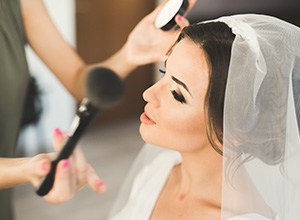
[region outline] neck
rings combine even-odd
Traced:
[[[174,169],[174,179],[177,184],[176,190],[180,196],[194,195],[201,198],[206,197],[221,195],[222,177],[222,157],[210,147],[208,147],[198,152],[181,152],[182,157],[183,159],[181,164]]]

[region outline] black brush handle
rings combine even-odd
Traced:
[[[37,195],[41,196],[45,196],[52,189],[54,182],[57,165],[61,160],[69,158],[73,152],[75,148],[78,141],[89,124],[94,115],[96,114],[97,110],[94,106],[88,106],[88,107],[86,111],[77,113],[77,115],[80,119],[78,125],[75,130],[72,136],[69,137],[63,147],[56,159],[52,161],[51,165],[51,169],[47,176],[44,178],[36,191]]]
[[[56,168],[59,161],[55,160],[56,161],[52,161],[51,165],[51,169],[47,176],[44,178],[39,187],[36,191],[37,195],[42,196],[44,196],[52,189],[55,178]]]
[[[80,129],[77,129],[77,135],[74,134],[74,135],[69,138],[63,147],[58,156],[55,160],[51,162],[51,169],[47,176],[44,178],[36,192],[39,196],[44,196],[52,189],[55,178],[55,176],[57,165],[59,162],[61,160],[69,158],[76,146],[76,144],[79,139],[78,130]]]

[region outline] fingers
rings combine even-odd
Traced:
[[[183,16],[182,16],[178,14],[175,18],[175,20],[177,24],[180,28],[181,29],[189,25],[190,24],[189,21],[185,18],[189,12],[193,7],[197,1],[198,0],[189,0],[189,5],[186,11]]]
[[[66,133],[61,131],[59,128],[55,128],[57,129],[54,129],[53,134],[53,141],[54,149],[57,151],[59,151],[62,147],[67,138],[68,137]]]
[[[76,166],[76,168],[80,171],[85,171],[86,169],[86,165],[87,163],[84,155],[80,148],[80,147],[77,146],[74,150],[73,154],[72,155],[72,156],[74,159]]]
[[[175,20],[177,24],[180,28],[181,29],[189,25],[190,24],[188,20],[185,17],[189,12],[195,4],[197,0],[189,0],[189,5],[187,10],[184,14],[183,16],[178,14],[176,15]],[[155,20],[155,19],[157,15],[161,9],[167,2],[169,0],[165,0],[160,4],[158,5],[154,11],[147,16],[150,21]]]
[[[41,178],[45,176],[50,172],[51,166],[51,162],[55,156],[57,154],[55,153],[50,153],[46,154],[41,154],[37,155],[30,159],[29,163],[25,166],[27,167],[26,170],[28,170],[29,179],[33,186],[35,187],[39,185],[40,181]]]
[[[91,165],[87,163],[84,155],[82,151],[78,146],[74,151],[73,156],[76,168],[78,179],[77,186],[81,187],[86,184],[86,181],[94,191],[98,192],[102,192],[106,191],[106,187],[104,182],[100,179]]]
[[[79,185],[84,186],[87,182],[95,192],[101,193],[106,191],[106,186],[104,182],[99,178],[93,168],[88,164],[86,169],[83,173],[79,173],[72,165],[71,160],[63,160],[58,163],[56,172],[55,176],[55,180],[52,190],[43,198],[47,201],[54,204],[57,204],[65,202],[71,199],[79,189]],[[83,181],[82,183],[78,183],[78,181]],[[78,177],[81,176],[81,178]]]
[[[76,174],[76,182],[77,190],[80,190],[87,182],[87,174],[88,165],[84,156],[82,152],[79,147],[76,147],[72,155],[73,163]]]
[[[198,0],[189,0],[189,4],[187,12],[188,11],[190,11],[193,7],[197,1]]]
[[[53,188],[51,190],[44,199],[51,203],[61,203],[66,201],[72,198],[76,192],[80,190],[84,186],[88,183],[93,190],[97,192],[103,192],[106,190],[106,186],[104,182],[100,179],[92,167],[87,162],[83,153],[79,147],[76,147],[72,155],[69,159],[60,161],[57,166]],[[56,150],[60,150],[64,143],[67,138],[66,133],[57,128],[53,133],[53,143]]]
[[[77,191],[81,189],[82,187],[88,183],[93,190],[97,192],[104,192],[106,187],[104,183],[99,177],[91,166],[91,165],[87,163],[85,156],[81,149],[77,146],[74,150],[71,157],[70,156],[70,161],[71,161],[74,174],[76,177],[75,181],[76,185],[76,189]],[[66,133],[57,128],[53,131],[55,149],[60,149],[67,137]]]
[[[87,171],[86,174],[87,179],[88,183],[92,189],[96,192],[101,193],[106,191],[107,189],[105,182],[99,178],[92,166],[88,165]]]
[[[73,197],[77,190],[76,189],[76,181],[75,176],[73,173],[73,169],[71,166],[70,160],[62,160],[58,163],[56,171],[55,178],[55,179],[53,187],[49,193],[44,197],[47,201],[54,204],[58,204],[69,200]]]
[[[159,12],[163,6],[167,3],[168,0],[165,0],[157,6],[154,11],[152,11],[149,15],[149,17],[156,17]],[[189,4],[186,12],[185,15],[186,17],[186,15],[193,7],[197,1],[198,0],[189,0]]]
[[[51,168],[51,160],[50,160],[46,158],[42,159],[40,162],[39,160],[39,165],[37,167],[36,175],[40,176],[44,176],[48,174]]]
[[[180,28],[181,29],[182,29],[187,26],[189,25],[189,21],[184,17],[178,14],[175,18],[175,20],[177,24]]]
[[[37,162],[37,163],[34,167],[32,171],[33,174],[31,176],[30,181],[33,186],[36,187],[40,184],[40,179],[44,176],[45,176],[50,172],[51,166],[51,161],[45,158]]]

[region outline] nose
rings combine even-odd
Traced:
[[[159,107],[158,90],[160,89],[159,84],[159,82],[156,83],[147,89],[143,92],[143,98],[146,102],[150,103],[155,107]]]

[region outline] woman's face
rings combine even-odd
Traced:
[[[166,67],[164,75],[159,81],[143,93],[143,98],[147,103],[144,110],[140,118],[141,122],[140,131],[141,135],[145,142],[183,152],[184,150],[189,152],[201,149],[209,144],[206,133],[206,128],[204,115],[204,102],[209,80],[209,65],[206,58],[205,53],[201,48],[189,39],[183,39],[174,47],[166,62]]]

